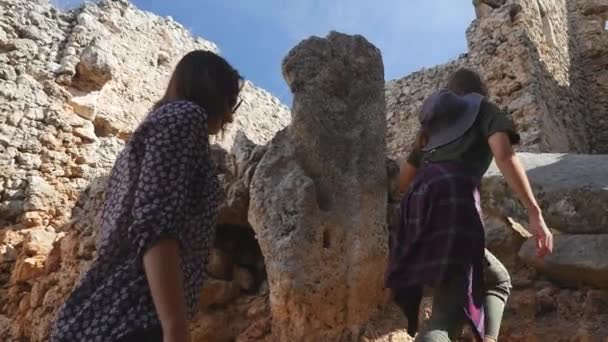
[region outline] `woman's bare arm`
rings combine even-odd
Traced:
[[[524,169],[519,159],[512,148],[508,135],[505,133],[495,133],[489,137],[488,141],[496,163],[506,180],[508,184],[516,194],[523,205],[530,212],[541,212],[530,185]]]
[[[553,247],[553,238],[543,219],[542,212],[537,202],[532,190],[523,166],[512,148],[509,136],[505,133],[500,132],[491,135],[488,139],[488,142],[495,159],[496,164],[502,173],[509,186],[516,194],[521,202],[528,211],[530,229],[535,233],[540,256],[551,252]]]
[[[186,342],[189,341],[189,328],[186,311],[185,297],[183,283],[183,277],[179,252],[179,246],[177,241],[172,239],[163,239],[158,242],[145,253],[143,258],[143,262],[149,286],[158,317],[161,323],[164,337],[164,341]]]

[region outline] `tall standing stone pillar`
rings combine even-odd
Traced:
[[[385,152],[385,132],[386,128],[383,65],[380,51],[361,36],[350,36],[333,32],[325,38],[312,37],[298,44],[283,60],[283,74],[294,95],[291,125],[277,134],[257,168],[252,180],[249,220],[257,234],[260,246],[265,257],[270,287],[270,302],[273,320],[272,335],[277,341],[340,341],[357,339],[363,326],[383,301],[383,280],[387,251],[386,210],[387,206],[387,182]]]

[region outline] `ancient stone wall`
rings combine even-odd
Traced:
[[[392,156],[404,155],[417,125],[416,121],[400,119],[410,117],[401,113],[417,113],[420,106],[419,94],[427,93],[447,78],[447,74],[457,65],[475,68],[486,79],[492,100],[512,116],[522,136],[521,151],[601,153],[606,151],[607,142],[606,80],[608,32],[603,29],[606,16],[606,5],[602,1],[530,0],[474,0],[477,18],[467,30],[468,56],[457,61],[418,72],[399,80],[387,83],[387,98],[389,121],[388,149]],[[405,96],[403,89],[407,89],[413,96]]]
[[[592,153],[608,153],[608,20],[608,2],[604,0],[579,0],[577,1],[567,1],[568,21],[569,19],[570,46],[578,55],[578,69],[581,74],[587,88],[587,98],[589,102],[590,111],[584,116],[589,127],[589,132],[591,136],[592,148]]]
[[[516,122],[524,140],[524,149],[533,151],[580,152],[589,152],[591,148],[590,138],[584,115],[589,111],[585,89],[577,63],[577,51],[571,51],[569,44],[568,18],[565,1],[516,0],[504,2],[498,7],[482,11],[467,32],[471,59],[488,81],[489,87],[495,101],[506,108]],[[482,2],[477,6],[488,6]]]
[[[156,99],[161,96],[173,66],[187,52],[195,49],[218,50],[214,44],[193,36],[180,24],[136,9],[126,1],[102,1],[65,13],[50,6],[46,1],[0,0],[0,318],[0,341],[24,338],[34,341],[44,341],[55,311],[95,255],[95,216],[102,204],[105,179],[125,141]],[[242,95],[244,102],[236,116],[235,122],[222,139],[215,142],[229,151],[239,130],[255,143],[263,144],[289,122],[289,110],[267,92],[247,81]],[[236,193],[226,209],[232,211],[243,199]]]

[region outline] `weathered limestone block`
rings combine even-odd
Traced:
[[[107,82],[111,80],[116,72],[116,66],[117,62],[115,57],[105,48],[99,45],[97,41],[84,50],[76,67],[77,71],[77,77],[79,81],[86,82],[88,87],[83,88],[87,90],[100,90]]]
[[[218,225],[231,225],[248,226],[249,186],[255,169],[265,150],[265,146],[256,146],[243,132],[237,132],[232,149],[231,154],[218,145],[214,145],[211,150],[213,159],[218,169],[218,174],[224,190],[225,196],[225,200],[220,209],[218,220]]]
[[[519,157],[524,165],[536,196],[543,211],[548,226],[566,233],[608,233],[608,179],[605,174],[608,167],[608,155],[544,154],[520,153]],[[482,189],[482,203],[486,209],[512,217],[521,222],[527,222],[527,213],[521,205],[514,194],[508,187],[497,167],[493,164],[484,177]]]
[[[590,285],[604,288],[608,287],[608,247],[608,235],[590,235],[555,235],[554,250],[552,254],[542,259],[536,258],[536,248],[534,238],[525,243],[520,251],[519,255],[525,262],[530,264],[553,279],[564,284],[572,286]]]
[[[283,61],[283,74],[294,95],[292,124],[275,137],[258,165],[251,184],[249,218],[265,258],[270,286],[270,300],[273,319],[272,335],[279,341],[329,341],[354,340],[360,335],[360,328],[370,317],[383,299],[383,275],[386,262],[387,236],[386,230],[387,186],[385,151],[385,114],[383,68],[380,51],[362,37],[331,32],[325,39],[316,37],[305,40],[293,49]]]
[[[489,215],[484,218],[485,228],[485,242],[486,248],[504,263],[509,262],[516,256],[522,245],[526,240],[532,236],[524,227],[509,217]]]

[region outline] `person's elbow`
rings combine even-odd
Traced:
[[[512,160],[516,156],[511,144],[508,134],[500,132],[492,134],[488,139],[488,142],[494,158],[497,163],[504,163]]]

